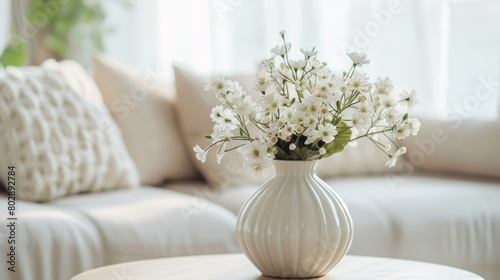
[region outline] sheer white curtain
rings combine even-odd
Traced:
[[[0,53],[1,53],[8,43],[9,39],[9,29],[10,27],[9,20],[10,2],[6,0],[0,0]]]
[[[493,119],[497,118],[500,105],[498,82],[500,61],[500,1],[494,0],[314,0],[183,0],[156,0],[152,1],[133,1],[134,7],[128,11],[132,16],[122,16],[124,25],[129,29],[121,32],[128,44],[118,43],[118,40],[107,40],[134,66],[168,70],[173,63],[181,63],[201,72],[223,73],[254,72],[260,60],[267,57],[272,46],[280,43],[279,31],[286,30],[288,39],[292,44],[292,54],[298,52],[301,47],[317,47],[322,60],[328,61],[333,68],[339,71],[346,68],[349,62],[344,52],[355,49],[367,53],[373,63],[364,69],[371,77],[390,76],[398,89],[416,89],[421,100],[420,113],[446,117],[454,116]],[[129,47],[135,52],[131,57]]]

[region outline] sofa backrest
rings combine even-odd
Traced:
[[[422,124],[419,132],[416,137],[409,137],[402,142],[407,148],[407,152],[405,156],[410,164],[417,170],[446,172],[459,173],[466,175],[474,175],[500,178],[500,121],[490,121],[465,119],[441,120],[419,118]]]

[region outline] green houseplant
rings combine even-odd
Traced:
[[[40,47],[46,49],[50,54],[50,56],[58,60],[67,59],[69,55],[71,46],[80,46],[80,48],[91,48],[90,51],[97,50],[103,50],[104,46],[103,41],[104,34],[109,30],[105,28],[104,23],[106,16],[103,6],[102,1],[79,0],[63,1],[33,0],[29,0],[29,10],[27,13],[27,19],[32,28],[36,30],[36,36],[32,38],[23,37],[19,31],[14,31],[11,35],[11,41],[5,49],[0,57],[0,61],[3,66],[20,66],[25,65],[28,61],[27,43],[36,43]],[[118,0],[119,3],[127,4],[129,2],[125,0]]]

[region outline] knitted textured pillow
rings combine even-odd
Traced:
[[[0,178],[6,187],[8,183],[8,166],[15,167],[16,197],[21,200],[38,201],[46,201],[59,197],[84,192],[134,187],[139,185],[139,178],[137,170],[124,146],[119,131],[107,112],[102,108],[82,97],[70,84],[59,71],[55,71],[56,66],[31,67],[19,69],[9,68],[0,71]]]

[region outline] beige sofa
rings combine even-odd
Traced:
[[[16,273],[9,272],[5,253],[0,265],[1,279],[49,280],[68,279],[82,271],[109,264],[143,259],[186,255],[240,252],[233,235],[237,213],[242,205],[256,190],[264,178],[251,178],[242,170],[238,155],[230,155],[219,165],[209,163],[202,165],[196,161],[190,147],[195,143],[203,144],[203,135],[210,130],[208,114],[213,102],[202,88],[205,78],[181,69],[176,70],[176,94],[157,77],[149,74],[138,74],[105,57],[97,57],[95,77],[104,101],[122,132],[124,142],[141,175],[141,186],[137,188],[85,193],[63,197],[44,203],[17,201],[16,254]],[[403,143],[408,147],[407,160],[394,170],[385,170],[385,157],[364,142],[322,162],[317,173],[346,201],[354,221],[355,235],[349,254],[380,256],[426,261],[458,267],[475,272],[490,280],[500,279],[500,123],[463,120],[450,122],[423,119],[420,136]],[[11,234],[3,225],[0,229],[1,252],[8,252],[7,237]],[[246,88],[251,82],[249,76],[237,76]],[[0,207],[7,208],[7,197],[4,193],[0,197]],[[6,211],[1,209],[1,220],[6,222]]]

